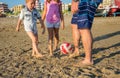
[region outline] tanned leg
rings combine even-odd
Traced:
[[[38,37],[31,32],[27,32],[28,36],[30,37],[32,41],[33,51],[32,55],[36,57],[43,57],[43,55],[39,53],[38,46]]]
[[[50,52],[50,56],[53,56],[53,35],[54,31],[53,33],[53,28],[48,28],[48,35],[49,39],[48,37],[49,40],[48,41],[49,45],[48,45]]]
[[[54,42],[55,46],[54,44],[54,49],[57,49],[58,48],[59,38],[59,28],[54,28]]]
[[[79,56],[79,46],[80,34],[76,24],[72,24],[72,33],[74,46],[75,48],[73,54],[70,55],[70,59],[72,57]]]
[[[91,32],[89,29],[81,29],[78,31],[80,31],[83,45],[85,53],[85,59],[83,61],[84,64],[93,64],[92,55],[92,40],[93,40]]]

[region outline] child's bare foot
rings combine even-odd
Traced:
[[[52,57],[53,55],[53,53],[49,53],[51,54],[48,56]]]
[[[35,56],[35,52],[33,50],[32,55],[33,56]]]
[[[42,54],[38,53],[34,55],[36,58],[40,58],[44,57]]]

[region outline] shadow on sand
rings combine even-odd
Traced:
[[[97,37],[93,39],[94,43],[96,41],[98,41],[109,38],[116,35],[120,35],[120,31],[116,31],[118,32],[111,33],[101,36]],[[105,51],[103,50],[109,49],[115,47],[119,47],[120,46],[120,42],[115,44],[114,44],[106,48],[94,48],[93,51],[92,55],[93,53],[93,55],[98,53],[102,51],[103,52]],[[101,61],[105,58],[109,58],[115,56],[116,54],[120,54],[120,51],[116,51],[118,52],[111,53],[109,56],[105,56],[101,58],[99,58],[95,60],[95,64],[99,63]],[[83,55],[82,53],[80,57],[84,57],[85,56],[84,52]],[[81,46],[82,46],[81,42],[80,45]],[[77,57],[76,56],[76,58],[77,58]]]
[[[119,31],[112,33],[108,34],[98,37],[94,38],[94,41],[98,41],[109,38],[116,35],[120,35],[120,31]],[[91,54],[96,54],[100,52],[100,51],[104,52],[104,50],[109,49],[111,48],[120,46],[120,43],[116,43],[118,44],[114,44],[106,48],[99,48],[93,49],[93,53]],[[120,51],[115,52],[108,55],[110,56],[105,56],[101,58],[99,58],[95,60],[95,64],[99,63],[101,61],[105,58],[109,58],[114,56],[118,54],[120,54]]]

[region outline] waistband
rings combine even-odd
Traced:
[[[80,2],[89,2],[90,1],[97,2],[101,3],[103,0],[80,0]]]

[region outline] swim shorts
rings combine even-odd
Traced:
[[[85,28],[91,29],[94,18],[95,13],[97,8],[99,7],[97,6],[101,3],[90,1],[83,1],[82,3],[82,0],[79,4],[78,8],[79,10],[77,13],[73,14],[72,21],[71,19],[71,24],[77,24],[78,28],[78,29]]]

